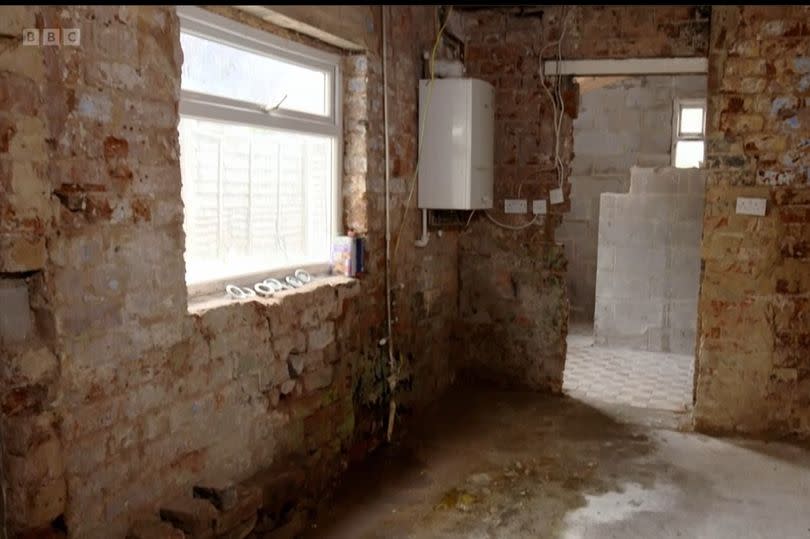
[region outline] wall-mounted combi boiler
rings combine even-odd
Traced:
[[[449,79],[420,80],[419,87],[420,124],[419,128],[422,135],[418,171],[418,207],[424,209],[459,210],[491,209],[493,204],[494,150],[494,88],[485,81],[468,78],[448,78]]]

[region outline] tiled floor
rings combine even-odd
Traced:
[[[568,336],[568,353],[565,365],[563,391],[571,396],[584,401],[595,400],[652,409],[679,411],[687,411],[691,405],[694,357],[685,355],[597,347],[593,345],[592,333],[587,328],[577,327]]]

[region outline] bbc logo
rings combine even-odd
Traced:
[[[42,29],[31,28],[23,30],[23,45],[30,46],[80,46],[81,32],[79,28],[70,28],[62,29],[56,28],[52,29],[48,28]]]

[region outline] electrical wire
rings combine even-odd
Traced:
[[[430,75],[425,109],[420,124],[417,145],[417,161],[410,181],[411,185],[407,199],[403,209],[403,214],[395,242],[392,258],[396,257],[400,241],[404,227],[407,221],[409,207],[417,184],[416,179],[422,152],[421,151],[424,135],[424,131],[432,97],[433,83],[435,79],[435,71],[434,66],[436,53],[443,33],[450,19],[453,7],[450,6],[446,15],[445,20],[438,32],[431,52],[429,65]]]
[[[539,53],[540,63],[541,84],[546,92],[552,105],[554,134],[554,164],[558,185],[562,190],[564,179],[564,164],[560,155],[560,137],[565,110],[565,105],[562,96],[562,90],[560,70],[560,66],[562,59],[562,43],[567,27],[568,11],[564,11],[562,15],[560,36],[558,40],[546,44]],[[543,55],[547,49],[555,46],[557,47],[556,63],[557,69],[557,75],[551,89],[546,83],[543,65]],[[511,230],[523,230],[538,222],[538,215],[528,222],[520,225],[511,225],[497,221],[489,212],[485,211],[487,218],[498,226]],[[518,199],[522,190],[523,182],[518,186]]]
[[[557,42],[553,41],[547,44],[541,49],[539,57],[540,63],[540,72],[541,84],[550,100],[552,106],[554,131],[555,135],[554,152],[554,164],[557,175],[559,188],[563,188],[564,174],[564,164],[560,155],[560,136],[565,109],[565,105],[562,95],[560,68],[562,60],[562,44],[567,28],[568,15],[570,12],[566,10],[562,13],[560,36]],[[547,86],[544,67],[543,55],[547,49],[554,46],[557,46],[556,65],[556,73],[555,81],[551,89]]]
[[[477,210],[473,210],[470,215],[464,227],[464,229],[468,228],[471,221]]]
[[[483,211],[490,221],[503,228],[511,230],[521,230],[527,228],[532,225],[537,221],[537,214],[533,219],[526,223],[519,225],[511,225],[497,221],[488,211]]]

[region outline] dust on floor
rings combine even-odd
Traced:
[[[587,404],[569,397],[457,387],[424,414],[423,424],[411,427],[404,443],[383,448],[361,465],[349,471],[342,485],[324,505],[319,521],[309,526],[306,537],[389,538],[508,538],[703,537],[707,538],[810,537],[810,450],[795,445],[718,439],[679,430],[689,421],[684,415],[610,405]]]

